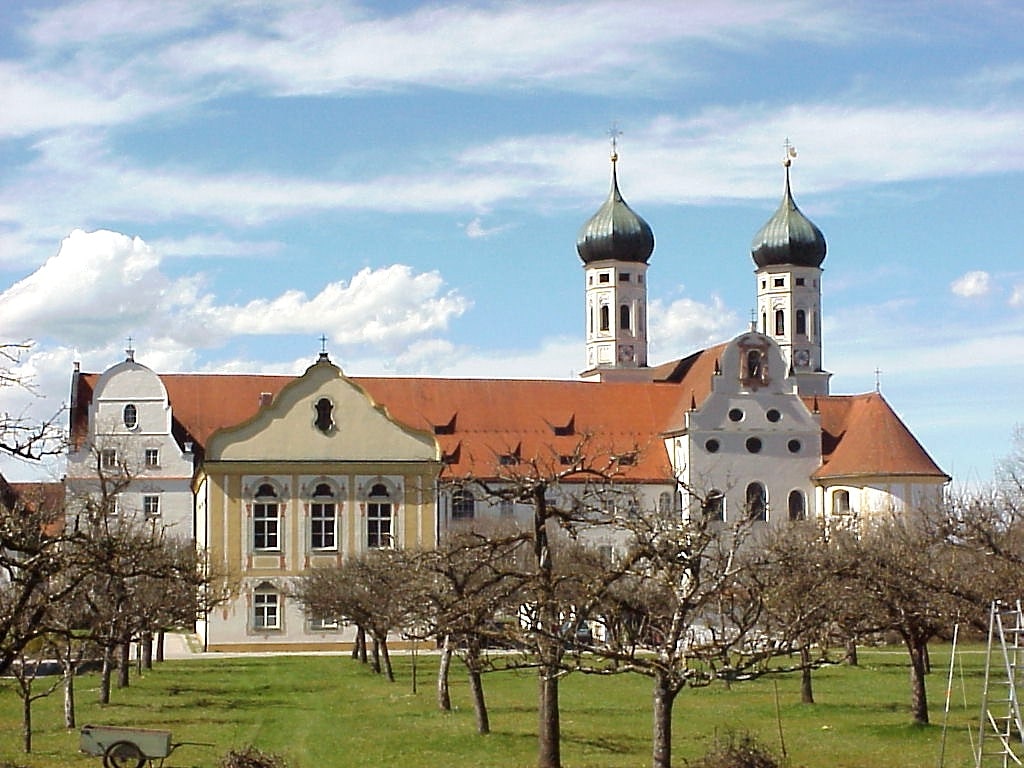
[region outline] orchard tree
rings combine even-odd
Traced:
[[[436,549],[420,552],[412,560],[413,569],[415,624],[420,627],[419,636],[444,638],[437,686],[439,707],[450,710],[450,697],[448,693],[448,663],[452,654],[457,655],[467,669],[478,734],[487,734],[490,727],[482,679],[483,673],[491,668],[485,649],[495,644],[506,645],[505,619],[516,616],[521,600],[523,580],[516,568],[517,556],[523,545],[523,536],[514,530],[493,529],[486,532],[479,529],[466,528],[448,533]]]

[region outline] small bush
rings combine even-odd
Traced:
[[[695,768],[780,768],[780,762],[770,750],[762,745],[751,734],[729,734],[724,740],[717,738],[711,747],[700,760],[686,764]]]
[[[287,764],[283,758],[275,754],[265,753],[254,747],[249,746],[241,750],[231,750],[223,757],[220,763],[220,768],[287,768]]]

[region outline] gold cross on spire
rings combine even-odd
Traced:
[[[622,131],[618,127],[617,123],[613,123],[612,127],[609,129],[608,134],[610,136],[612,149],[612,158],[613,162],[617,160],[617,145],[618,137],[622,135]]]

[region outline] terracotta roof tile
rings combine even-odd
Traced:
[[[875,392],[861,395],[805,398],[808,407],[812,409],[815,399],[821,415],[823,464],[814,474],[814,479],[872,476],[905,476],[928,477],[946,480],[951,479],[935,463],[880,393]]]

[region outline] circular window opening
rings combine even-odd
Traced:
[[[766,417],[769,422],[775,423],[781,421],[781,413],[775,409],[771,409],[766,412]]]
[[[716,439],[708,439],[705,444],[706,450],[710,453],[716,453],[720,448],[720,442]]]
[[[728,416],[730,420],[734,422],[738,422],[742,420],[744,416],[744,414],[742,410],[738,408],[733,408],[728,412]]]
[[[757,453],[761,451],[762,447],[762,442],[760,438],[755,437],[751,437],[746,440],[746,447],[749,453]]]
[[[787,445],[788,449],[791,453],[798,453],[802,446],[800,441],[796,439],[789,440]]]

